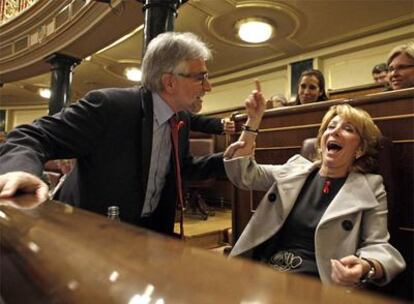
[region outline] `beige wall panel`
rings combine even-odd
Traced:
[[[373,83],[371,72],[373,66],[379,63],[386,62],[390,50],[396,46],[407,42],[410,40],[403,40],[401,41],[387,44],[377,47],[368,48],[360,51],[347,53],[343,55],[327,58],[323,60],[323,70],[325,75],[327,88],[332,89],[337,89]]]
[[[223,85],[213,86],[212,92],[208,93],[204,98],[203,108],[202,112],[210,112],[217,111],[239,106],[243,106],[246,98],[254,88],[254,78],[242,80]],[[257,78],[260,80],[262,91],[267,99],[272,95],[277,94],[281,94],[286,95],[287,89],[287,73],[285,69],[280,71],[264,74]]]
[[[8,119],[7,127],[6,131],[8,131],[13,128],[19,125],[28,123],[32,123],[34,120],[39,118],[45,115],[47,115],[48,111],[47,109],[15,109],[13,110],[9,110],[7,119]]]

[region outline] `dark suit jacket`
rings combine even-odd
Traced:
[[[97,213],[106,214],[109,205],[120,205],[121,220],[140,225],[140,216],[144,202],[151,155],[153,120],[153,105],[151,93],[145,89],[133,87],[126,89],[108,89],[93,91],[73,105],[52,116],[43,117],[31,125],[23,125],[10,132],[7,141],[0,148],[0,174],[16,170],[24,171],[40,176],[43,169],[43,163],[51,159],[60,159],[77,158],[76,168],[73,172],[79,182],[77,187],[71,187],[75,197],[79,197],[80,207]],[[187,113],[180,111],[179,116],[185,123],[181,129],[179,138],[181,171],[184,176],[189,176],[193,179],[204,179],[211,176],[224,175],[224,168],[221,154],[195,159],[189,155],[189,118]],[[174,169],[172,165],[163,190],[159,205],[151,217],[151,224],[146,226],[157,231],[170,234],[173,230],[176,200],[176,189]]]
[[[204,115],[200,115],[189,113],[191,124],[191,130],[194,131],[210,134],[222,134],[224,130],[223,125],[220,118],[203,116]]]

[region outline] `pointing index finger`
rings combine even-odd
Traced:
[[[254,82],[255,84],[256,89],[258,92],[262,92],[261,91],[260,81],[257,79],[256,78]]]

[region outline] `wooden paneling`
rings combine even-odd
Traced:
[[[382,91],[384,91],[384,86],[381,84],[373,83],[371,84],[363,85],[346,88],[342,89],[332,90],[328,90],[328,95],[330,99],[343,98],[354,98],[354,97],[366,95],[374,93],[378,93]]]

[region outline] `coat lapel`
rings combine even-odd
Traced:
[[[238,255],[248,251],[264,242],[275,234],[280,228],[288,216],[308,176],[318,165],[318,163],[311,163],[307,160],[303,158],[295,160],[291,167],[288,163],[285,167],[277,171],[273,174],[275,182],[261,201],[258,208],[246,227],[232,251],[230,256]],[[276,201],[272,202],[268,199],[271,193],[277,193],[277,197]]]
[[[348,177],[345,183],[331,202],[322,217],[318,226],[322,225],[330,220],[349,214],[376,207],[379,204],[372,191],[366,191],[371,188],[363,174],[351,172]]]
[[[278,188],[278,192],[280,197],[280,201],[283,206],[284,213],[282,218],[286,218],[298,196],[308,176],[318,165],[318,163],[311,163],[305,159],[302,164],[300,158],[292,167],[288,166],[284,169],[281,170],[274,175],[275,180]]]

